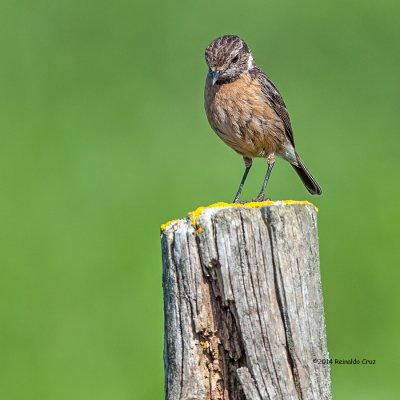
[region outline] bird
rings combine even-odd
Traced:
[[[233,203],[238,203],[244,184],[253,162],[253,158],[266,158],[268,166],[267,171],[260,193],[253,201],[263,201],[266,187],[277,156],[289,162],[297,173],[308,191],[312,194],[322,195],[322,191],[317,182],[311,174],[296,151],[289,114],[281,95],[273,83],[255,62],[250,47],[237,35],[224,35],[213,40],[205,50],[205,59],[208,66],[208,72],[205,85],[204,96],[204,102],[207,118],[211,127],[224,142],[243,157],[245,170]]]

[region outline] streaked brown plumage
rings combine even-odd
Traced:
[[[251,51],[244,41],[237,36],[227,35],[215,39],[207,48],[205,53],[206,61],[209,67],[205,88],[205,108],[208,120],[213,129],[221,139],[244,158],[246,169],[234,202],[238,201],[245,180],[252,164],[252,159],[256,157],[268,158],[268,171],[261,191],[256,200],[261,202],[264,198],[264,191],[275,160],[276,155],[288,161],[293,167],[311,194],[322,194],[321,189],[296,152],[290,120],[288,112],[280,94],[274,85],[258,66],[254,62]]]

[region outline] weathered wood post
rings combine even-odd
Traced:
[[[163,282],[164,292],[165,327],[164,361],[165,367],[165,399],[170,400],[278,400],[320,400],[331,399],[329,364],[321,363],[328,357],[320,276],[316,208],[308,202],[265,202],[231,206],[218,204],[192,213],[188,219],[176,221],[162,227]]]

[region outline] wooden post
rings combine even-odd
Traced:
[[[315,206],[306,202],[263,202],[238,206],[212,207],[192,213],[190,218],[173,222],[163,227],[162,240],[165,327],[164,359],[165,371],[165,399],[170,400],[278,400],[320,400],[331,399],[329,364],[324,363],[328,358],[319,265],[318,237]]]

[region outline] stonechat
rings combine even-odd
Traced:
[[[227,35],[215,39],[207,48],[205,52],[205,58],[209,68],[205,86],[205,108],[208,120],[212,128],[223,141],[243,157],[245,165],[245,171],[235,198],[233,202],[238,202],[245,181],[252,164],[252,159],[256,157],[266,158],[268,163],[268,169],[260,192],[255,201],[264,201],[264,194],[275,160],[275,155],[280,157],[289,162],[297,173],[305,186],[311,194],[322,194],[322,190],[305,165],[295,150],[294,139],[288,111],[280,94],[272,82],[255,63],[250,49],[240,37],[233,35]]]

